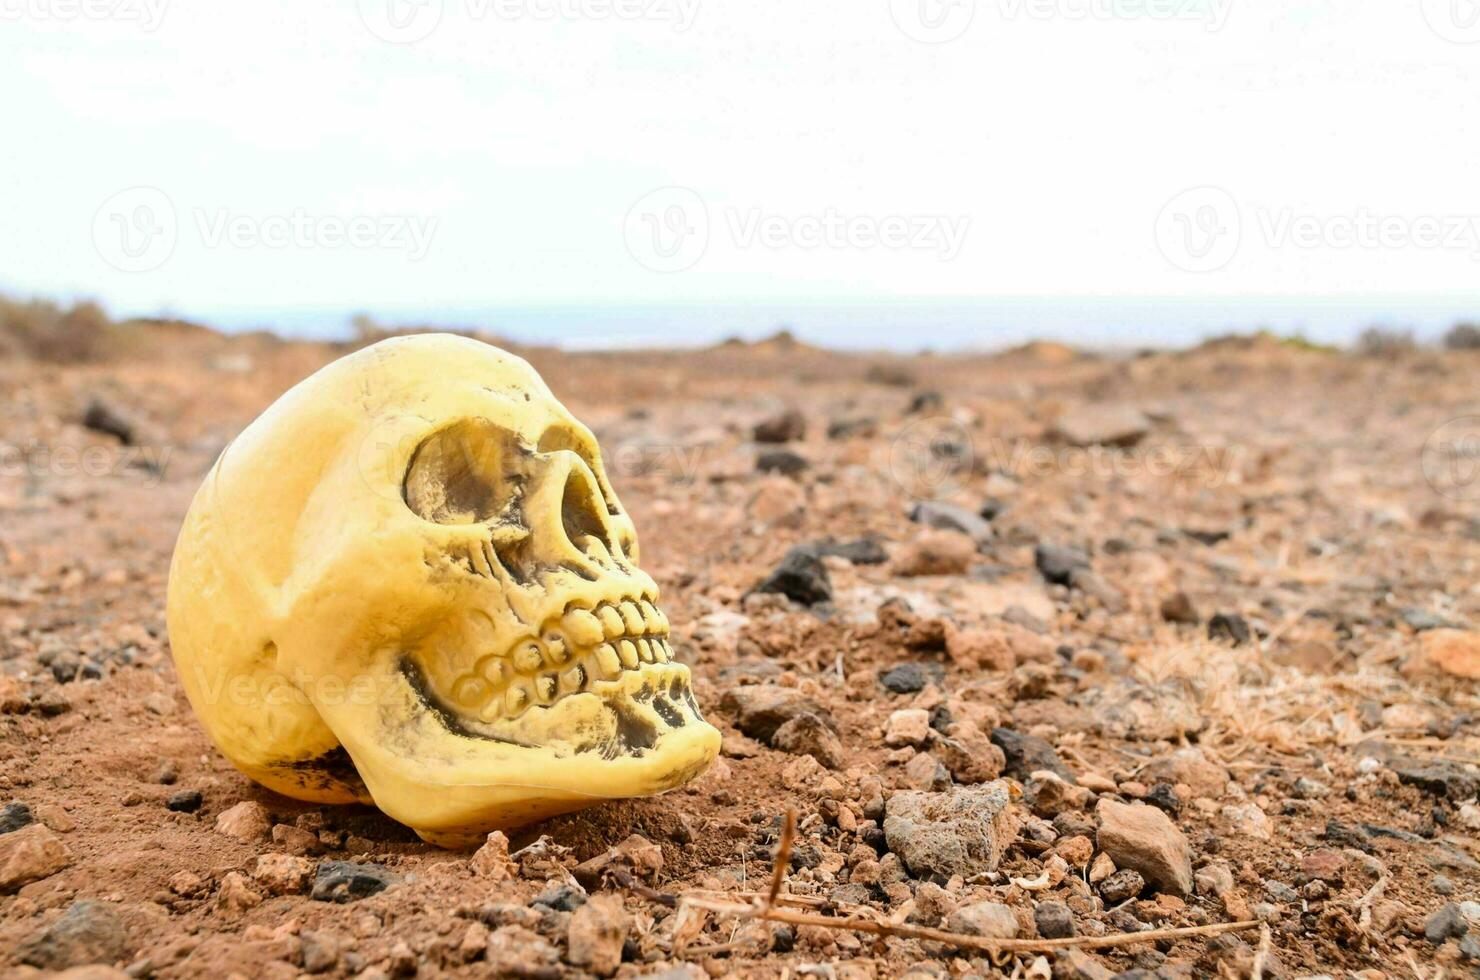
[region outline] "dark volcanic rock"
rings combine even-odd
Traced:
[[[1075,571],[1090,569],[1090,559],[1081,549],[1040,544],[1034,549],[1035,564],[1041,575],[1050,583],[1066,586],[1070,585]]]
[[[22,802],[13,802],[0,809],[0,834],[10,833],[32,823],[34,818],[29,806]]]
[[[793,478],[799,476],[810,467],[808,459],[793,451],[782,448],[761,453],[756,458],[756,470],[763,473],[776,473]]]
[[[832,597],[832,587],[825,568],[817,555],[805,546],[790,550],[772,573],[754,587],[753,592],[782,594],[800,604],[809,606],[830,601]]]
[[[855,565],[877,565],[888,561],[888,554],[877,540],[872,538],[863,538],[849,542],[837,542],[830,539],[809,543],[803,547],[819,557],[839,557]]]
[[[944,670],[941,665],[915,662],[908,662],[881,672],[880,681],[885,688],[894,693],[904,694],[920,692],[929,683],[942,684],[944,677]]]
[[[789,410],[764,420],[756,425],[753,432],[754,441],[760,443],[777,444],[804,439],[806,428],[805,418],[799,411]]]
[[[203,793],[199,790],[184,790],[173,794],[167,799],[166,804],[167,809],[177,812],[192,813],[198,810],[203,805]]]
[[[1235,614],[1217,613],[1208,622],[1208,635],[1211,640],[1221,640],[1240,646],[1250,642],[1252,635],[1249,625],[1243,617]]]
[[[832,717],[824,706],[793,689],[771,684],[737,686],[724,693],[719,708],[735,718],[737,727],[746,735],[769,744],[778,729],[788,722],[805,714],[811,714],[830,727],[835,727]]]
[[[1076,777],[1061,760],[1052,746],[1041,738],[1017,732],[1011,729],[999,727],[993,730],[990,737],[993,744],[1001,748],[1006,759],[1006,772],[1020,780],[1027,780],[1032,772],[1044,770],[1053,772],[1069,783],[1077,783]]]
[[[94,398],[88,405],[83,417],[83,425],[93,431],[112,436],[125,446],[132,446],[135,441],[135,426],[121,412],[102,400]]]
[[[310,898],[314,900],[341,904],[365,898],[380,892],[399,880],[398,876],[382,865],[339,861],[326,861],[319,864]]]
[[[936,529],[954,531],[965,534],[979,542],[989,540],[993,535],[993,530],[989,522],[969,509],[941,501],[922,501],[913,505],[909,516],[913,522]]]

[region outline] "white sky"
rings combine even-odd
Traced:
[[[0,289],[24,295],[94,295],[120,313],[169,309],[189,315],[302,307],[386,310],[726,301],[861,300],[886,297],[1455,295],[1480,293],[1480,11],[1445,0],[1120,0],[1018,0],[586,0],[419,0],[439,24],[415,44],[386,43],[370,31],[399,0],[188,2],[184,0],[0,0],[0,88],[3,98]],[[809,219],[834,213],[875,234],[895,215],[933,247],[865,247],[847,240],[811,244]],[[697,200],[709,233],[672,257],[643,254],[650,221],[693,216]],[[165,227],[136,210],[160,197],[130,188],[155,188],[175,213],[174,232],[118,252],[125,231]],[[911,39],[919,10],[965,32],[939,44]],[[377,241],[356,248],[334,240],[334,223],[371,218]],[[299,244],[263,245],[296,213],[311,229]],[[612,5],[647,5],[647,19],[593,18]],[[1393,219],[1385,238],[1353,227],[1364,216]],[[769,245],[743,236],[759,217],[780,237]],[[1329,241],[1301,242],[1281,234],[1288,220]],[[965,229],[953,255],[928,235]],[[1148,15],[1147,6],[1187,11],[1194,19]],[[237,219],[235,236],[213,237],[225,218]],[[1229,217],[1241,231],[1230,252]]]

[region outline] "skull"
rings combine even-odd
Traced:
[[[687,667],[675,662],[656,584],[639,566],[636,532],[607,479],[595,438],[557,400],[526,361],[468,338],[432,335],[387,340],[330,364],[285,394],[226,449],[196,495],[177,544],[169,582],[168,620],[174,658],[195,711],[222,752],[249,777],[287,796],[322,802],[369,801],[428,840],[451,846],[607,799],[651,795],[682,784],[701,772],[717,753],[720,734],[699,715]]]

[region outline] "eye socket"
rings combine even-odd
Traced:
[[[517,504],[525,483],[523,463],[530,453],[513,433],[480,419],[465,419],[427,436],[412,455],[403,483],[403,496],[409,508],[423,519],[443,525],[465,525],[492,522]]]
[[[618,516],[621,512],[612,489],[607,483],[602,469],[598,461],[599,452],[594,439],[590,434],[563,424],[556,424],[545,430],[538,441],[537,450],[542,453],[569,451],[580,457],[596,479],[598,491],[609,515]]]

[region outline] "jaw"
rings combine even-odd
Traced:
[[[682,785],[701,773],[719,752],[720,734],[701,717],[689,687],[688,668],[675,664],[645,664],[612,680],[593,683],[588,690],[564,695],[549,705],[533,706],[516,717],[487,720],[447,702],[433,691],[415,658],[404,655],[385,663],[388,678],[375,702],[320,705],[321,714],[343,743],[378,807],[431,842],[450,847],[476,844],[493,829],[510,829],[612,799],[651,796]]]

